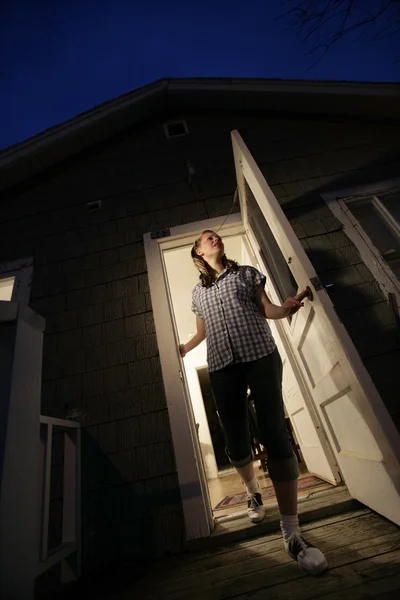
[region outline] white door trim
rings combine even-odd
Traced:
[[[168,286],[162,254],[164,250],[180,247],[193,242],[198,234],[205,229],[219,229],[223,220],[219,217],[175,227],[161,232],[161,238],[147,232],[144,236],[144,243],[153,313],[170,424],[186,530],[187,540],[209,536],[213,528],[213,518],[208,495],[208,489],[204,489],[205,474],[201,458],[196,451],[196,430],[194,420],[191,415],[190,400],[185,390],[183,369],[179,355],[171,304],[168,291]],[[225,236],[237,235],[245,232],[240,215],[234,214],[229,216],[221,229]]]

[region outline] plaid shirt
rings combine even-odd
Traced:
[[[211,287],[207,288],[200,283],[194,288],[192,296],[192,311],[205,321],[205,325],[207,340],[207,357],[208,367],[210,372],[219,370],[230,364],[247,362],[259,359],[273,352],[276,346],[268,323],[259,311],[254,301],[255,294],[261,283],[265,285],[266,279],[258,270],[250,266],[240,266],[237,273],[225,269],[218,277]]]

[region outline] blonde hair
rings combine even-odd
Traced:
[[[191,251],[191,255],[196,269],[200,272],[199,278],[204,288],[205,287],[211,287],[214,281],[214,271],[203,257],[197,254],[196,250],[199,248],[202,236],[206,233],[215,233],[210,230],[204,230],[194,244]],[[221,260],[224,267],[233,272],[237,272],[239,269],[239,264],[235,261],[227,258],[224,253]]]

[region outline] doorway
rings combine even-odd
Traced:
[[[239,252],[245,247],[251,263],[268,276],[267,293],[275,304],[280,304],[280,288],[307,291],[304,308],[289,319],[269,322],[284,364],[284,397],[286,410],[307,468],[310,472],[333,484],[345,482],[351,496],[392,521],[400,525],[400,485],[399,481],[400,447],[399,434],[352,341],[339,319],[332,303],[304,249],[260,169],[237,131],[231,133],[241,217],[229,214],[223,219],[212,219],[145,234],[144,244],[161,367],[175,455],[187,541],[209,536],[215,526],[208,484],[211,473],[219,475],[197,374],[192,379],[192,388],[197,389],[197,395],[190,390],[187,368],[179,354],[178,342],[193,335],[194,319],[190,311],[190,298],[194,282],[184,276],[184,262],[167,274],[168,251],[189,248],[203,229],[222,230],[223,240],[239,235],[242,242]],[[178,295],[172,280],[174,276],[185,289]],[[192,263],[187,249],[181,256],[187,265]],[[183,320],[187,335],[180,335],[179,322]],[[193,357],[202,350],[200,346],[188,356]],[[234,258],[238,256],[227,247],[227,253]],[[205,367],[205,353],[203,359],[196,367]],[[174,309],[178,300],[184,311]],[[202,418],[203,425],[196,417],[196,411]]]
[[[238,518],[246,512],[247,500],[244,487],[234,468],[230,464],[225,454],[223,433],[216,408],[208,375],[206,359],[206,341],[186,355],[183,362],[184,376],[187,383],[189,399],[192,409],[208,493],[210,506],[214,519]],[[283,361],[285,374],[283,385],[288,430],[292,441],[293,449],[298,458],[301,475],[299,482],[299,498],[305,497],[316,491],[322,491],[337,483],[328,470],[324,470],[323,461],[328,461],[315,433],[313,437],[313,420],[307,413],[305,399],[298,400],[302,394],[278,328],[274,322],[269,322]],[[183,239],[171,248],[161,249],[165,270],[165,279],[169,290],[170,304],[176,327],[176,334],[180,342],[187,342],[195,334],[195,316],[191,310],[191,297],[192,291],[198,281],[198,275],[190,256],[191,246]],[[265,451],[259,438],[256,416],[249,396],[249,410],[251,437],[255,459],[256,474],[262,490],[264,504],[275,504],[276,500],[266,466]],[[260,269],[255,257],[251,252],[246,232],[223,235],[226,256],[243,265],[248,264]],[[320,453],[320,468],[311,460],[309,465],[307,459],[312,453]],[[298,431],[297,422],[300,416],[303,430]],[[297,409],[292,411],[294,401]]]

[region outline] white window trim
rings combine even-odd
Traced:
[[[0,279],[13,277],[15,278],[11,300],[13,302],[19,302],[24,305],[29,305],[33,271],[33,257],[25,257],[27,258],[18,259],[14,261],[9,261],[0,263]]]
[[[391,180],[383,181],[372,184],[343,189],[333,192],[322,194],[323,199],[333,214],[343,225],[343,231],[354,244],[360,253],[362,260],[372,273],[385,296],[390,300],[390,294],[394,294],[397,304],[397,310],[400,311],[400,282],[396,276],[383,258],[381,254],[352,213],[346,203],[349,199],[361,198],[367,196],[372,196],[390,192],[400,188],[400,178],[396,178]]]

